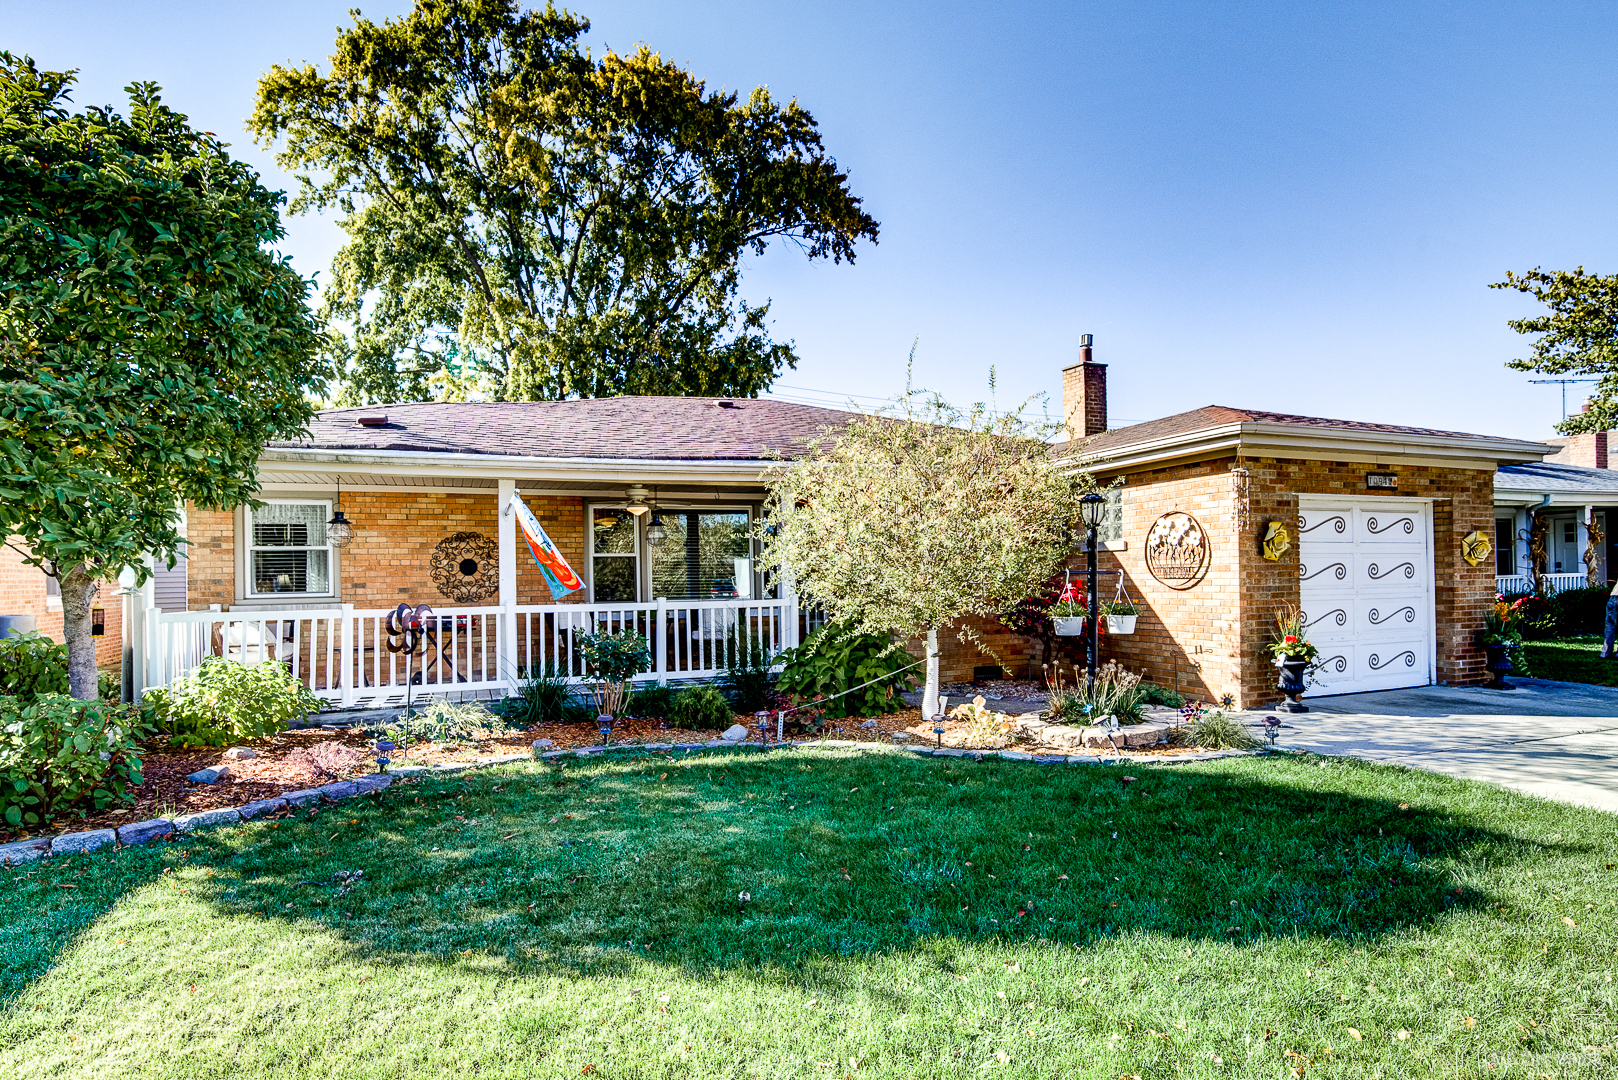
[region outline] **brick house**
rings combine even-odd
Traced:
[[[1608,449],[1614,432],[1602,431],[1544,440],[1556,451],[1541,462],[1501,467],[1495,483],[1497,584],[1503,593],[1531,592],[1536,583],[1547,591],[1610,583],[1618,564],[1618,474]]]
[[[61,597],[56,580],[36,567],[27,564],[15,538],[10,538],[0,549],[0,615],[31,615],[36,630],[58,642],[64,640]],[[97,608],[102,632],[95,636],[97,670],[117,675],[122,660],[123,638],[123,601],[116,582],[101,582],[92,607],[92,619]]]
[[[1101,535],[1100,566],[1119,572],[1141,611],[1134,635],[1103,635],[1102,654],[1160,684],[1212,701],[1229,694],[1243,708],[1279,701],[1275,670],[1266,653],[1276,615],[1294,604],[1303,607],[1323,661],[1313,693],[1337,693],[1438,683],[1456,685],[1484,682],[1483,655],[1473,641],[1496,591],[1494,556],[1470,563],[1463,553],[1463,540],[1476,532],[1494,540],[1496,469],[1539,460],[1556,449],[1542,443],[1461,433],[1211,406],[1114,430],[1106,428],[1107,365],[1095,363],[1087,340],[1078,363],[1064,370],[1064,412],[1075,439],[1066,458],[1106,482],[1122,480]],[[971,647],[946,647],[945,678],[962,679],[991,659]],[[1026,641],[983,627],[995,653],[1020,660],[1030,655]],[[1286,531],[1289,546],[1272,561],[1263,551],[1272,524]],[[1116,577],[1105,576],[1100,598],[1113,599]],[[1069,566],[1083,568],[1082,553]]]

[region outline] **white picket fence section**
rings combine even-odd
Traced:
[[[1586,575],[1576,573],[1542,574],[1546,594],[1550,595],[1570,589],[1578,589],[1587,587],[1589,583]],[[1496,575],[1496,587],[1498,592],[1507,595],[1514,595],[1534,592],[1533,579],[1527,575]]]
[[[654,663],[636,682],[713,678],[726,668],[738,641],[752,642],[772,658],[799,641],[799,613],[794,602],[749,599],[692,601],[659,599],[654,603],[434,608],[421,657],[409,657],[387,650],[386,620],[391,609],[356,609],[351,605],[322,609],[239,611],[146,612],[145,687],[160,687],[192,673],[203,660],[214,655],[250,663],[268,660],[282,663],[316,695],[339,706],[357,708],[403,704],[408,686],[415,696],[489,696],[513,691],[524,676],[549,671],[580,682],[588,677],[578,646],[583,633],[630,628],[647,637]]]

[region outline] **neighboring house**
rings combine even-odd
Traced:
[[[1525,592],[1533,590],[1536,573],[1545,587],[1554,590],[1608,583],[1618,568],[1618,544],[1612,530],[1618,526],[1618,472],[1609,467],[1609,431],[1548,440],[1560,449],[1542,462],[1503,467],[1495,481],[1497,576],[1502,592]],[[1536,545],[1543,548],[1543,558],[1536,567],[1533,555]]]
[[[775,454],[791,459],[811,436],[846,423],[848,413],[772,400],[624,397],[543,403],[434,403],[323,411],[303,441],[269,445],[260,459],[263,509],[189,513],[188,613],[148,611],[135,629],[137,666],[148,686],[165,682],[209,654],[284,661],[321,695],[345,706],[402,701],[409,684],[428,692],[505,693],[521,676],[548,668],[579,676],[577,634],[596,627],[632,626],[651,638],[655,670],[645,678],[711,678],[723,665],[726,635],[743,631],[778,649],[796,643],[810,627],[789,584],[760,574],[751,533],[766,495],[760,475]],[[1124,478],[1102,536],[1102,567],[1122,571],[1127,591],[1141,606],[1136,634],[1109,637],[1102,655],[1195,696],[1253,706],[1278,699],[1268,650],[1276,614],[1301,604],[1323,657],[1317,693],[1486,680],[1476,635],[1496,591],[1493,557],[1474,566],[1462,555],[1465,537],[1494,535],[1496,470],[1541,460],[1553,448],[1525,440],[1213,407],[1106,432],[1106,371],[1084,347],[1081,362],[1064,370],[1064,410],[1078,437],[1065,458],[1106,480]],[[584,591],[554,603],[507,510],[518,491],[585,583]],[[945,680],[969,679],[983,665],[1023,666],[1030,643],[987,621],[975,622],[994,656],[943,634]],[[433,605],[424,659],[390,652],[386,616],[398,603]],[[326,525],[340,509],[354,531],[346,548],[332,546]],[[1270,526],[1286,530],[1290,544],[1273,562],[1263,552]],[[1111,600],[1117,578],[1106,577],[1101,594]]]
[[[33,615],[37,630],[59,642],[63,640],[62,609],[61,597],[56,580],[36,567],[25,563],[22,553],[13,544],[21,543],[12,537],[0,550],[0,615]],[[121,662],[123,645],[122,624],[123,599],[115,582],[102,582],[92,609],[93,614],[99,608],[101,631],[96,638],[97,669],[116,673]]]

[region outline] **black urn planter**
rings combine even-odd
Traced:
[[[1307,713],[1310,709],[1299,700],[1307,688],[1305,676],[1310,664],[1309,660],[1281,658],[1276,662],[1280,672],[1278,687],[1287,699],[1275,706],[1277,711],[1292,713]]]
[[[1486,655],[1486,667],[1493,675],[1492,681],[1486,684],[1487,688],[1502,690],[1512,689],[1511,685],[1505,681],[1505,675],[1515,670],[1513,656],[1514,651],[1521,646],[1513,644],[1484,644]]]

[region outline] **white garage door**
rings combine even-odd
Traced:
[[[1300,559],[1301,601],[1310,640],[1319,647],[1321,665],[1316,672],[1313,694],[1330,694],[1426,685],[1433,681],[1433,631],[1434,625],[1432,533],[1429,503],[1386,498],[1352,499],[1300,496]]]

